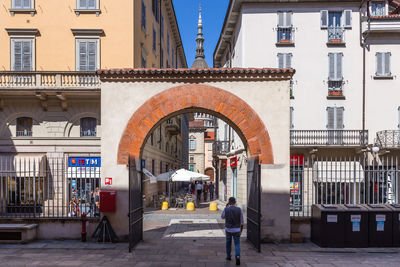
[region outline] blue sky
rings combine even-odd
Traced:
[[[197,33],[198,12],[199,4],[200,2],[202,6],[203,30],[205,41],[205,52],[206,60],[211,68],[213,64],[213,53],[221,31],[229,1],[230,0],[173,0],[173,1],[182,39],[185,51],[185,53],[189,69],[194,60],[196,43],[195,40]]]

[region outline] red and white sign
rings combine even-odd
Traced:
[[[290,165],[293,166],[303,166],[304,164],[304,155],[290,155]]]
[[[221,160],[222,166],[222,168],[226,169],[227,167],[227,161],[228,160],[225,159]]]
[[[237,165],[237,157],[234,157],[230,158],[230,167],[236,167]]]
[[[110,177],[106,177],[105,180],[105,186],[112,186],[112,178]]]

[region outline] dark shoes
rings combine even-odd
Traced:
[[[236,265],[240,265],[240,258],[236,258]]]
[[[226,257],[227,262],[228,261],[231,261],[231,257]]]

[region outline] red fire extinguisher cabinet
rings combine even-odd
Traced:
[[[116,210],[116,200],[117,192],[115,191],[101,191],[100,194],[100,212],[115,212]]]

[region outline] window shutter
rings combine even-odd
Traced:
[[[96,7],[96,0],[88,0],[88,8],[91,9],[95,9]]]
[[[382,69],[383,63],[383,53],[377,52],[376,55],[376,76],[380,76],[383,75],[383,67]]]
[[[292,22],[293,12],[286,12],[286,25],[284,26],[291,27],[292,27]]]
[[[79,0],[79,8],[83,9],[87,8],[87,0]]]
[[[284,14],[285,13],[281,12],[276,13],[278,14],[278,27],[283,27],[284,25]]]
[[[290,107],[290,129],[293,129],[294,127],[293,117],[294,109],[293,107]]]
[[[343,80],[343,54],[341,53],[336,53],[336,80],[341,81],[339,80]]]
[[[284,58],[285,54],[279,53],[278,54],[278,68],[284,68]]]
[[[329,62],[329,80],[334,80],[335,78],[335,55],[334,53],[330,53],[328,54]]]
[[[13,70],[16,71],[21,71],[22,69],[22,41],[17,41],[13,40],[14,48],[14,63]]]
[[[95,41],[91,41],[89,42],[88,43],[88,71],[95,71],[96,69],[96,62],[97,56],[96,58],[97,52],[97,42]]]
[[[333,130],[335,126],[335,108],[331,107],[328,107],[327,110],[327,129],[329,130]]]
[[[321,13],[321,28],[327,28],[328,26],[328,10],[321,10],[320,15]]]
[[[391,61],[391,53],[389,52],[383,54],[384,56],[384,75],[386,76],[390,76],[391,74],[391,68],[390,70],[391,63],[390,65]]]
[[[340,107],[336,108],[336,128],[334,129],[339,130],[343,130],[344,128],[344,107]]]
[[[344,28],[352,28],[352,10],[344,10]]]
[[[22,1],[24,0],[14,0],[14,8],[22,8]]]
[[[85,41],[79,41],[79,71],[86,71],[88,70],[87,53],[87,42]]]
[[[31,71],[32,69],[32,41],[23,41],[22,44],[22,53],[23,51],[22,62],[23,65],[22,70],[25,71]]]
[[[283,67],[287,68],[291,68],[292,62],[291,63],[292,59],[292,54],[290,53],[286,53],[285,56],[285,66]]]

